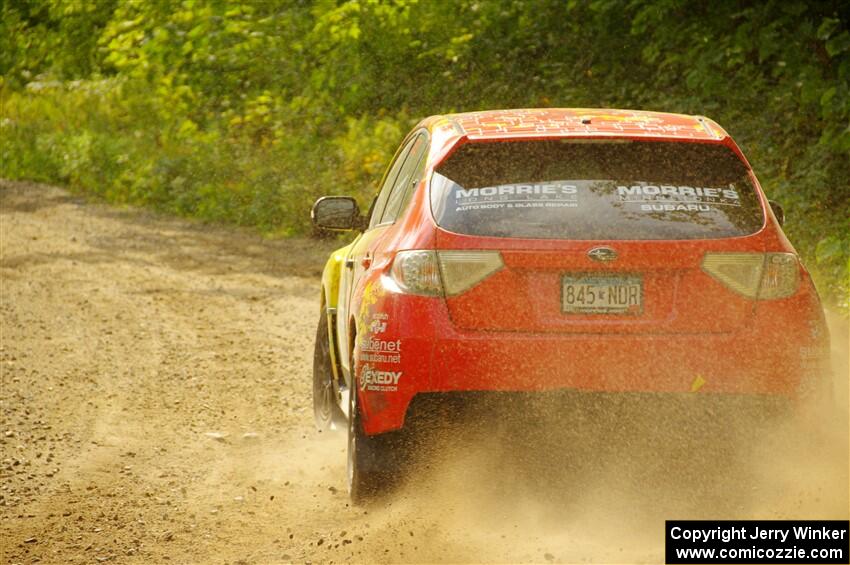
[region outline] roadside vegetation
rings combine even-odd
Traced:
[[[403,135],[420,118],[434,113],[504,107],[620,107],[703,114],[716,119],[741,143],[770,197],[783,205],[787,214],[786,231],[814,273],[822,293],[848,311],[848,264],[850,260],[850,32],[844,2],[744,1],[714,3],[667,0],[571,0],[333,1],[115,0],[0,0],[0,177],[60,183],[118,204],[142,205],[185,216],[250,226],[279,237],[309,232],[308,211],[315,197],[325,194],[355,194],[365,208],[384,167]]]

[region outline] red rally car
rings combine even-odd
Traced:
[[[359,500],[378,487],[378,476],[393,447],[382,439],[403,428],[418,398],[472,391],[540,392],[562,390],[616,393],[633,392],[798,400],[823,386],[828,360],[828,337],[821,305],[809,276],[782,230],[783,210],[767,200],[741,149],[719,125],[706,117],[626,110],[568,109],[530,109],[474,112],[426,118],[407,135],[384,176],[380,190],[364,218],[354,199],[335,195],[318,199],[311,214],[316,227],[331,230],[357,230],[355,241],[331,255],[323,274],[321,314],[315,348],[314,407],[319,428],[346,424],[349,436],[348,475],[352,499]]]

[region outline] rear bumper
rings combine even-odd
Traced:
[[[392,387],[360,387],[359,392],[366,433],[370,435],[403,428],[413,398],[431,393],[502,392],[541,393],[549,391],[569,391],[589,393],[649,393],[669,397],[710,396],[719,402],[760,401],[765,397],[795,401],[806,391],[816,389],[828,372],[828,337],[825,326],[811,333],[810,326],[819,322],[811,316],[797,316],[793,323],[779,315],[758,316],[746,327],[735,333],[699,334],[534,334],[460,331],[452,325],[444,302],[437,299],[386,294],[375,304],[389,319],[386,330],[374,339],[394,342],[400,354],[383,364],[380,357],[366,355],[370,371],[389,371],[397,377]],[[405,320],[403,325],[392,324],[397,320]]]
[[[773,395],[736,395],[672,393],[644,393],[581,392],[573,390],[557,390],[536,392],[514,392],[492,391],[432,393],[417,394],[407,408],[405,428],[415,432],[468,427],[473,428],[527,429],[542,426],[573,429],[585,424],[611,424],[613,428],[625,423],[630,426],[645,424],[651,428],[665,427],[670,430],[706,432],[707,427],[715,426],[728,431],[764,422],[774,422],[793,413],[793,403],[784,397]]]
[[[430,387],[433,391],[484,390],[536,391],[559,389],[606,392],[683,392],[793,395],[799,384],[799,372],[791,369],[795,360],[762,355],[764,348],[739,336],[670,336],[614,336],[582,335],[578,336],[496,338],[492,337],[441,339],[436,342],[431,370]]]
[[[364,423],[367,433],[373,434],[402,428],[413,398],[432,393],[445,393],[444,398],[471,392],[490,392],[545,393],[549,392],[620,393],[626,396],[650,394],[676,402],[690,402],[689,398],[702,397],[706,403],[725,403],[752,402],[756,404],[797,400],[802,392],[816,388],[812,383],[824,374],[823,358],[809,365],[801,362],[799,347],[777,351],[755,337],[744,339],[741,335],[691,336],[492,336],[456,336],[434,339],[427,354],[417,355],[419,362],[403,366],[405,380],[397,391],[361,391],[366,418]],[[408,340],[408,349],[416,349],[415,341]]]

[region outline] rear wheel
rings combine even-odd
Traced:
[[[321,431],[337,428],[345,419],[334,397],[335,393],[333,385],[333,371],[330,354],[330,345],[327,320],[323,314],[320,318],[315,342],[313,372],[313,399],[314,417],[317,429]]]
[[[370,437],[363,431],[362,415],[358,400],[357,380],[353,376],[349,402],[347,475],[349,492],[353,504],[364,504],[387,492],[399,481],[401,470],[402,446],[397,438],[398,432],[391,432]],[[352,362],[351,366],[352,374],[356,375],[356,365]]]
[[[363,430],[361,416],[357,398],[357,389],[354,385],[350,393],[348,431],[347,468],[348,486],[351,499],[355,504],[362,504],[375,497],[379,490],[380,482],[380,459],[384,456],[382,452],[379,438],[370,438]]]

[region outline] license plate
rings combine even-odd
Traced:
[[[643,295],[642,278],[637,276],[583,276],[564,275],[562,279],[562,312],[567,313],[633,314],[640,314],[642,310]]]

